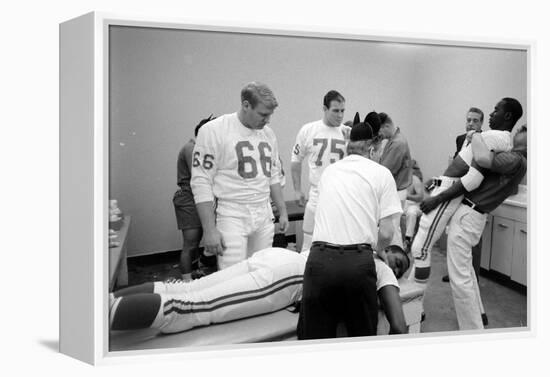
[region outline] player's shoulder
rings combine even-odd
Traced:
[[[195,141],[194,139],[190,139],[182,148],[181,147],[180,154],[184,154],[185,153],[193,150],[195,146]]]
[[[375,255],[374,259],[376,271],[377,279],[377,288],[378,290],[385,286],[389,285],[393,285],[398,287],[398,283],[396,278],[393,272],[389,266],[381,259]]]
[[[498,130],[490,129],[481,132],[481,136],[486,137],[508,137],[511,135],[510,131],[504,130]]]
[[[274,132],[272,128],[266,125],[267,126],[264,126],[263,130],[262,130],[266,136],[267,137],[272,140],[275,140],[276,138],[275,132]]]
[[[311,133],[316,131],[320,129],[323,125],[322,120],[316,120],[303,124],[301,127],[299,131],[300,133],[305,134]]]
[[[209,133],[223,133],[225,127],[229,126],[230,122],[232,116],[237,114],[224,114],[204,124],[199,131],[199,134],[204,132]]]

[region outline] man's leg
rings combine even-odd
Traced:
[[[313,246],[306,263],[303,279],[303,294],[297,328],[297,336],[299,340],[314,339],[332,338],[336,337],[336,331],[338,323],[338,318],[336,314],[339,303],[335,301],[330,302],[335,293],[329,288],[332,281],[332,276],[327,276],[327,259],[325,253],[329,253],[332,251],[322,251],[319,246]]]
[[[271,206],[267,206],[263,209],[259,209],[253,213],[253,218],[251,219],[252,225],[252,231],[248,237],[247,258],[251,256],[256,252],[271,247],[273,242],[274,233],[275,233],[273,212],[272,211]]]
[[[305,261],[303,257],[292,251],[270,248],[257,253],[251,258],[198,280],[174,284],[159,282],[155,283],[155,294],[136,294],[116,299],[111,310],[111,330],[126,330],[150,327],[158,328],[165,333],[181,332],[199,326],[224,322],[279,310],[295,302],[300,297]]]
[[[476,329],[483,329],[483,325],[481,315],[482,311],[481,298],[474,270],[472,264],[472,248],[480,239],[485,223],[486,215],[481,214],[464,205],[461,205],[451,219],[450,223],[447,247],[447,262],[449,275],[455,308],[460,331],[461,330]]]
[[[305,208],[303,222],[302,226],[303,234],[303,239],[301,251],[309,251],[312,241],[312,236],[314,228],[314,221],[315,213],[317,205],[318,197],[318,191],[316,186],[311,186],[309,192],[308,197],[308,201]]]
[[[186,274],[191,273],[192,269],[193,261],[198,260],[199,256],[199,251],[198,247],[200,243],[202,236],[202,228],[190,228],[182,230],[183,240],[183,244],[182,251],[180,257],[180,262],[179,269],[182,274]]]
[[[342,280],[344,280],[342,287],[342,293],[344,304],[341,308],[341,314],[346,325],[348,336],[365,336],[376,335],[377,331],[378,317],[378,311],[377,280],[375,263],[371,251],[365,250],[358,254],[352,253],[346,253],[342,256],[347,259],[342,267]]]
[[[185,294],[167,295],[162,294],[163,303],[162,324],[160,328],[163,333],[170,333],[183,331],[199,326],[225,322],[280,310],[296,302],[300,294],[303,280],[304,259],[297,253],[280,249],[267,249],[257,253],[250,259],[208,276],[220,274],[239,266],[240,274],[219,282],[219,284],[206,287],[200,284],[200,279],[196,281],[195,289],[189,289]]]
[[[419,227],[411,248],[411,252],[414,259],[414,279],[418,282],[426,282],[429,278],[431,266],[431,251],[435,243],[441,236],[449,220],[462,200],[462,196],[450,201],[443,203],[427,214],[422,214],[419,225]],[[448,185],[434,188],[430,196],[434,196],[447,189]]]
[[[111,300],[110,307],[110,314],[109,318],[111,330],[133,330],[151,327],[161,311],[162,306],[161,295],[150,293],[139,293],[127,296],[123,296]]]
[[[417,219],[422,213],[420,209],[418,204],[407,200],[406,209],[406,230],[405,234],[406,238],[411,239],[413,238]]]
[[[244,218],[231,217],[227,216],[217,216],[216,222],[216,226],[222,235],[225,245],[225,249],[222,254],[217,256],[218,269],[221,270],[246,259],[247,254],[249,226],[248,219]]]

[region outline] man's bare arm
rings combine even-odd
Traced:
[[[206,253],[212,255],[222,255],[225,248],[224,240],[222,236],[215,224],[215,216],[213,202],[202,202],[196,204],[197,211],[202,225],[204,235],[203,237],[203,241]]]
[[[382,218],[379,223],[378,238],[378,243],[376,247],[377,252],[380,257],[385,260],[385,249],[390,243],[393,237],[394,228],[392,220],[393,216],[398,216],[401,214],[395,214]]]
[[[378,292],[381,305],[387,319],[390,325],[390,334],[403,334],[408,333],[408,329],[404,315],[398,287],[392,285],[388,285],[381,288]]]

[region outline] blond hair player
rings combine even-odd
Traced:
[[[218,268],[222,269],[246,259],[254,252],[271,246],[274,234],[273,217],[270,201],[270,195],[279,210],[279,225],[281,230],[286,231],[288,227],[288,216],[280,185],[279,156],[277,142],[274,132],[267,125],[278,103],[272,91],[263,83],[251,82],[241,90],[241,107],[238,112],[221,116],[203,126],[197,138],[193,154],[193,161],[191,185],[203,229],[203,242],[206,255],[218,254]]]

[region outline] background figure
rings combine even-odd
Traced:
[[[476,107],[471,107],[466,114],[466,133],[456,136],[456,151],[453,157],[454,159],[462,149],[466,148],[470,141],[466,137],[469,131],[481,132],[484,118],[484,114],[482,110]],[[481,257],[482,240],[472,248],[472,261],[477,280],[479,280]],[[448,274],[442,277],[442,281],[449,282],[449,277]]]
[[[193,163],[191,185],[204,232],[203,241],[206,255],[218,255],[218,267],[222,269],[244,260],[254,252],[272,245],[274,232],[273,219],[270,198],[275,202],[279,212],[279,225],[284,232],[288,227],[288,218],[280,183],[279,153],[275,133],[266,125],[278,104],[272,91],[264,83],[250,82],[241,91],[241,107],[238,112],[221,116],[205,124],[198,135],[193,155]]]
[[[468,132],[472,131],[477,132],[481,132],[483,123],[484,115],[483,111],[476,107],[472,107],[467,111],[466,124],[466,133],[456,136],[456,151],[453,158],[457,156],[459,152],[467,146],[470,142],[466,138]]]
[[[368,158],[374,161],[379,163],[383,152],[388,140],[383,137],[379,132],[381,125],[381,121],[379,115],[374,111],[367,114],[365,121],[370,125],[373,132],[373,138],[372,143],[369,148],[369,153]]]
[[[423,199],[425,190],[423,182],[423,175],[415,159],[412,159],[412,183],[407,190],[407,199],[405,203],[406,226],[405,235],[405,246],[404,250],[408,253],[410,252],[410,248],[415,232],[416,225],[418,217],[421,216],[422,212],[420,208],[420,203]]]
[[[407,189],[412,183],[412,172],[411,157],[408,143],[401,131],[400,128],[395,126],[392,120],[387,114],[382,112],[378,114],[380,119],[381,124],[379,132],[382,137],[388,140],[380,159],[380,164],[388,168],[394,178],[402,208],[404,208],[407,195]],[[394,220],[395,230],[391,244],[397,245],[403,248],[403,242],[399,218]]]
[[[319,180],[319,199],[315,217],[313,241],[304,272],[303,295],[298,326],[298,339],[312,339],[331,338],[335,336],[338,323],[344,321],[349,336],[376,335],[378,306],[376,291],[376,270],[373,255],[374,248],[383,252],[393,235],[393,217],[400,216],[402,211],[393,178],[388,169],[368,159],[368,151],[372,138],[372,128],[364,122],[353,125],[347,149],[348,156],[326,168]]]
[[[327,166],[343,158],[345,154],[346,138],[349,128],[342,124],[345,108],[345,98],[338,92],[332,89],[323,97],[323,119],[306,124],[299,130],[292,153],[291,162],[291,170],[296,199],[299,206],[303,206],[305,202],[305,195],[302,190],[301,178],[302,174],[302,161],[307,158],[309,170],[309,179],[310,187],[303,220],[303,238],[302,251],[309,251],[311,244],[311,239],[314,227],[314,220],[318,196],[318,183],[322,173]]]
[[[177,183],[180,189],[175,192],[173,197],[173,201],[178,228],[182,231],[183,244],[180,259],[179,269],[182,274],[189,274],[193,269],[199,267],[193,265],[195,261],[198,265],[199,253],[199,246],[202,236],[202,229],[200,219],[197,212],[190,183],[191,175],[193,149],[195,145],[195,139],[191,139],[182,147],[179,153],[177,163]],[[214,119],[211,114],[208,118],[202,119],[195,128],[194,133],[196,138],[201,127],[210,120]]]

